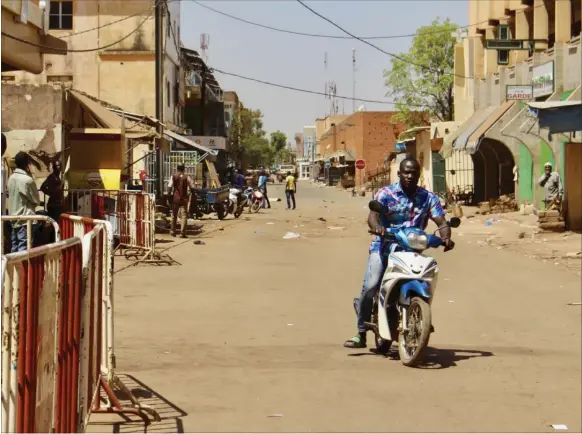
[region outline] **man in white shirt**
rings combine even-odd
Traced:
[[[8,181],[8,193],[10,198],[9,211],[9,215],[14,216],[20,216],[35,215],[35,209],[40,203],[40,199],[36,184],[29,171],[30,157],[25,152],[18,152],[15,157],[16,170],[10,177]],[[27,226],[25,222],[16,221],[12,223],[12,253],[22,251],[27,249]]]

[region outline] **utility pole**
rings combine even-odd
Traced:
[[[164,32],[163,25],[164,9],[166,6],[166,0],[154,0],[155,2],[155,82],[156,100],[155,104],[156,116],[159,122],[157,127],[157,131],[159,138],[157,142],[155,151],[156,171],[155,177],[156,181],[155,189],[156,199],[161,199],[163,195],[163,180],[161,142],[162,142],[164,133],[162,124],[164,120],[163,112],[164,104]]]

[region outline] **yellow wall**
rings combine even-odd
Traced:
[[[17,83],[44,84],[50,81],[50,76],[72,76],[72,87],[97,98],[120,107],[130,112],[155,116],[155,26],[153,12],[154,0],[76,0],[74,4],[73,30],[51,30],[49,34],[67,40],[69,50],[84,50],[108,46],[123,38],[143,23],[136,32],[123,41],[102,50],[86,52],[70,52],[65,56],[45,55],[45,73],[38,75],[23,73],[14,73]],[[164,119],[172,122],[179,121],[174,116],[174,90],[172,85],[172,106],[168,107],[164,99]],[[171,64],[166,66],[166,71],[171,71],[170,83],[175,83],[176,78]],[[81,34],[70,35],[98,27],[101,28]],[[125,17],[131,17],[122,21],[107,25]],[[165,57],[172,59],[173,54]]]

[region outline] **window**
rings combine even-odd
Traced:
[[[73,30],[73,1],[57,1],[53,0],[50,4],[49,19],[49,29],[58,30]]]

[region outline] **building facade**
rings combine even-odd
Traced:
[[[155,39],[154,0],[137,0],[129,1],[117,0],[65,1],[51,0],[49,15],[49,35],[66,41],[70,51],[65,56],[53,54],[44,54],[44,71],[36,76],[25,72],[3,73],[3,81],[19,84],[57,84],[71,87],[130,112],[150,116],[156,116],[155,55]],[[164,88],[163,121],[178,128],[183,122],[180,58],[180,2],[167,2],[163,19],[164,39]]]
[[[400,134],[406,130],[406,126],[402,123],[394,120],[395,112],[357,112],[336,123],[330,123],[330,128],[322,134],[318,142],[320,157],[325,160],[330,158],[340,151],[350,155],[354,160],[363,159],[366,163],[366,167],[357,179],[358,183],[367,181],[367,176],[382,167],[390,153],[396,151],[395,145]]]
[[[519,202],[542,206],[543,192],[538,182],[547,161],[564,177],[567,165],[565,149],[569,143],[580,141],[580,134],[550,134],[547,129],[539,128],[527,105],[528,101],[572,101],[581,99],[582,63],[580,39],[582,1],[576,0],[470,0],[469,35],[455,46],[455,120],[459,126],[444,139],[442,155],[449,159],[459,152],[468,153],[471,157],[474,171],[473,182],[475,201],[484,201],[505,194],[515,194]],[[487,50],[487,40],[501,38],[503,29],[500,25],[506,25],[511,39],[535,40],[535,46],[531,50],[510,51],[506,65],[499,65],[497,50]]]
[[[311,161],[314,155],[315,148],[316,142],[316,126],[305,126],[303,129],[303,142],[302,151],[300,154],[298,148],[298,157],[302,157],[310,161]]]

